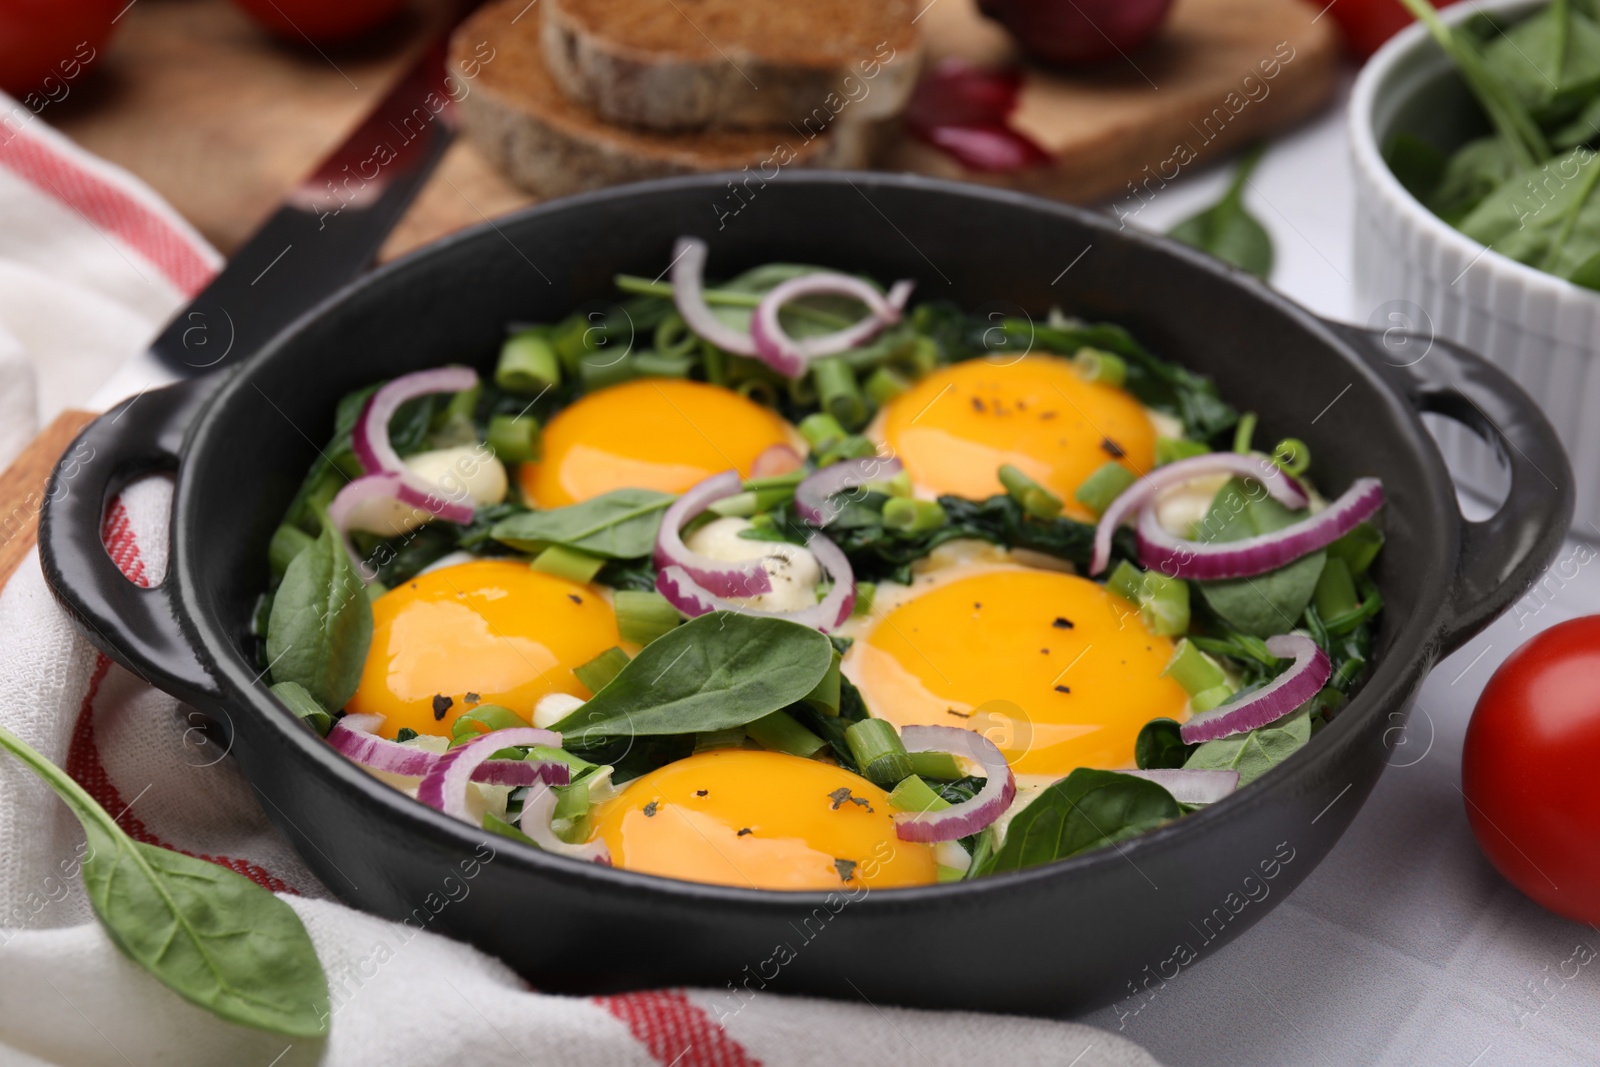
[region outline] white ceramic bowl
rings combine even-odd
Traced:
[[[1416,133],[1448,150],[1487,131],[1466,88],[1423,26],[1416,24],[1389,41],[1366,65],[1356,82],[1349,111],[1356,197],[1354,286],[1358,311],[1371,326],[1445,338],[1477,351],[1506,371],[1542,406],[1571,457],[1577,500],[1573,531],[1593,538],[1600,533],[1600,295],[1492,252],[1437,218],[1403,188],[1382,159],[1382,147],[1396,132]],[[1506,477],[1496,457],[1456,422],[1434,427],[1451,470],[1470,488],[1494,497]],[[1545,0],[1484,0],[1445,9],[1446,21],[1458,22],[1479,10],[1513,13],[1540,7]],[[1426,358],[1427,340],[1407,341],[1395,334],[1396,363]]]

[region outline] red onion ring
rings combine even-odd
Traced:
[[[814,526],[826,526],[837,517],[841,509],[831,498],[836,494],[881,480],[892,478],[901,473],[903,466],[898,458],[873,456],[863,458],[839,461],[808,476],[797,486],[794,497],[795,511],[802,520]]]
[[[742,491],[742,483],[737,471],[729,470],[705,479],[683,494],[663,512],[653,556],[657,568],[677,567],[686,573],[698,586],[719,596],[751,596],[769,592],[772,588],[770,577],[759,559],[732,561],[718,560],[690,551],[682,540],[681,531],[685,524],[703,512],[713,503]]]
[[[1163,787],[1181,804],[1193,806],[1214,803],[1233,793],[1238,787],[1240,772],[1223,769],[1181,769],[1126,770],[1118,772],[1151,781]]]
[[[418,787],[417,799],[447,814],[472,822],[467,806],[467,786],[481,766],[488,762],[493,753],[505,747],[541,745],[560,749],[562,742],[561,735],[551,731],[528,727],[492,731],[436,757],[436,762],[424,775]],[[557,761],[537,761],[526,765],[536,768],[538,780],[550,784],[567,784],[571,775],[567,764]]]
[[[435,393],[458,392],[473,388],[480,381],[475,370],[463,367],[440,367],[401,376],[385,384],[369,398],[352,431],[352,447],[368,475],[387,473],[397,475],[401,483],[394,496],[404,503],[419,507],[446,521],[461,524],[472,522],[473,505],[448,500],[440,495],[440,487],[422,478],[407,468],[389,440],[388,424],[400,406],[411,399]]]
[[[388,537],[399,533],[392,525],[394,514],[388,505],[398,500],[401,480],[398,474],[383,472],[358,477],[341,488],[330,503],[328,511],[329,519],[340,533],[358,530]]]
[[[901,740],[908,752],[947,752],[979,763],[987,780],[985,786],[970,799],[941,810],[912,813],[896,813],[893,817],[898,837],[903,840],[927,843],[961,839],[987,827],[1006,811],[1016,795],[1015,778],[1004,756],[992,742],[976,732],[956,727],[912,725],[901,729]]]
[[[327,737],[328,743],[348,758],[373,770],[406,777],[425,777],[444,756],[380,737],[374,732],[383,719],[376,715],[346,715],[335,722]],[[482,784],[520,786],[530,785],[539,780],[552,780],[565,774],[565,764],[502,759],[485,762],[473,771],[471,780]]]
[[[1103,572],[1109,563],[1113,535],[1126,517],[1153,500],[1160,492],[1201,477],[1224,473],[1255,477],[1263,483],[1270,495],[1289,508],[1299,509],[1308,505],[1309,499],[1299,484],[1266,457],[1227,453],[1211,453],[1173,462],[1156,469],[1139,479],[1117,496],[1101,517],[1097,526],[1089,574],[1094,575]]]
[[[603,840],[597,839],[581,844],[574,844],[564,841],[554,831],[550,823],[558,799],[551,788],[532,788],[525,797],[518,828],[542,850],[575,859],[589,861],[611,866],[609,851]]]
[[[819,533],[809,539],[806,547],[814,554],[832,582],[832,587],[826,597],[814,606],[791,612],[775,612],[756,609],[723,599],[702,586],[680,566],[665,566],[657,572],[656,589],[679,611],[691,618],[720,610],[761,617],[778,618],[808,626],[825,633],[833,632],[848,619],[853,611],[856,597],[853,571],[845,554],[834,542]]]
[[[1194,716],[1180,726],[1180,737],[1185,744],[1193,744],[1249,731],[1269,724],[1293,712],[1317,694],[1332,676],[1331,660],[1314,641],[1302,635],[1285,634],[1267,638],[1266,647],[1276,657],[1294,660],[1291,666],[1269,684],[1237,701]]]
[[[721,321],[705,302],[703,276],[708,250],[706,243],[698,238],[680,237],[674,247],[671,275],[674,304],[689,329],[703,339],[730,353],[745,356],[756,356],[756,345],[751,335],[738,330]]]
[[[899,303],[893,303],[866,280],[836,272],[818,271],[780,283],[763,296],[752,317],[750,333],[758,357],[780,374],[795,380],[803,375],[810,360],[846,351],[867,341],[888,325],[898,321],[913,284],[908,280],[897,282],[892,291]],[[817,295],[834,295],[850,297],[866,305],[869,313],[853,325],[826,335],[802,339],[791,338],[783,329],[779,317],[780,308],[796,299]]]
[[[1146,502],[1138,517],[1139,559],[1144,566],[1171,577],[1201,580],[1236,578],[1266,573],[1328,545],[1373,515],[1385,502],[1381,480],[1366,477],[1357,479],[1342,496],[1321,511],[1293,525],[1271,533],[1230,542],[1208,543],[1185,540],[1170,534],[1158,521],[1153,501]]]

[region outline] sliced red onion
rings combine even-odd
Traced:
[[[526,794],[518,826],[542,850],[575,859],[611,865],[611,856],[603,840],[597,839],[581,844],[572,844],[561,839],[550,825],[558,798],[550,788],[533,788]]]
[[[392,537],[402,532],[400,523],[418,508],[399,501],[400,475],[386,472],[361,476],[348,483],[335,495],[328,509],[329,519],[340,533],[356,530]]]
[[[690,551],[682,540],[681,528],[717,501],[742,492],[742,483],[737,471],[729,470],[706,479],[680,496],[663,514],[653,556],[657,568],[676,567],[687,573],[697,584],[719,596],[755,596],[772,590],[770,577],[759,559],[732,561],[719,560]]]
[[[751,465],[750,476],[754,478],[765,478],[778,477],[792,472],[803,466],[804,460],[800,453],[788,445],[779,444],[771,446],[758,455]]]
[[[679,611],[692,618],[718,610],[724,610],[754,616],[784,619],[817,629],[824,633],[833,632],[849,618],[854,608],[856,596],[853,570],[844,552],[831,540],[819,533],[809,538],[807,545],[829,577],[832,587],[823,600],[814,606],[790,612],[775,612],[756,609],[721,598],[697,582],[682,566],[665,566],[658,571],[655,588]]]
[[[1370,517],[1381,507],[1385,498],[1381,481],[1367,476],[1356,480],[1342,496],[1318,513],[1279,531],[1230,542],[1208,543],[1183,540],[1171,534],[1159,523],[1153,502],[1147,502],[1138,520],[1139,555],[1142,564],[1170,577],[1201,580],[1236,578],[1264,574],[1328,545]]]
[[[751,335],[734,328],[719,319],[705,302],[703,277],[708,250],[705,242],[697,238],[682,237],[675,243],[671,273],[674,303],[685,323],[693,333],[730,353],[745,356],[756,356],[756,345]]]
[[[927,843],[961,839],[990,825],[1006,811],[1017,793],[1014,776],[1004,756],[992,741],[973,731],[955,727],[914,725],[901,728],[901,741],[908,752],[945,752],[971,760],[981,766],[986,782],[983,788],[970,799],[941,810],[912,813],[898,813],[893,816],[898,837],[903,840]]]
[[[901,473],[903,466],[898,458],[870,457],[839,461],[805,478],[795,490],[795,511],[802,520],[814,526],[826,526],[838,516],[843,507],[830,499],[836,494],[875,482],[892,478]]]
[[[1194,716],[1180,726],[1180,737],[1185,744],[1193,744],[1249,731],[1269,724],[1291,713],[1316,695],[1328,681],[1332,672],[1331,661],[1316,643],[1304,635],[1286,634],[1267,638],[1267,650],[1276,657],[1293,660],[1291,666],[1269,684],[1235,701]]]
[[[488,762],[493,753],[505,747],[541,745],[560,749],[562,742],[560,733],[530,727],[492,731],[436,757],[436,762],[424,775],[418,787],[417,799],[452,816],[471,821],[467,806],[467,786],[481,766]],[[537,770],[537,780],[550,784],[566,784],[570,778],[570,769],[567,764],[557,761],[537,761],[525,764]]]
[[[1103,572],[1109,563],[1113,535],[1124,520],[1163,491],[1202,477],[1225,473],[1254,477],[1263,483],[1269,494],[1287,507],[1298,510],[1308,505],[1309,499],[1300,485],[1267,457],[1227,452],[1205,454],[1167,464],[1140,478],[1115,498],[1099,520],[1089,572],[1092,576]]]
[[[867,341],[888,325],[899,320],[904,301],[910,296],[910,281],[897,282],[893,291],[899,298],[899,304],[892,303],[870,283],[862,279],[836,272],[818,271],[780,283],[763,296],[752,317],[750,333],[758,357],[779,373],[795,380],[803,375],[810,360],[846,351]],[[778,314],[783,306],[797,299],[819,295],[844,296],[857,300],[867,306],[868,314],[853,325],[826,335],[802,339],[791,338],[782,327]]]
[[[410,471],[393,447],[388,432],[389,422],[403,403],[415,398],[436,393],[454,393],[473,388],[479,381],[476,371],[463,367],[441,367],[404,375],[385,384],[369,398],[352,431],[352,447],[368,475],[388,473],[398,476],[401,484],[394,495],[403,503],[422,508],[431,514],[450,522],[463,524],[471,522],[474,510],[471,504],[447,499],[439,486]]]
[[[1215,803],[1234,792],[1238,786],[1240,776],[1238,771],[1222,769],[1178,769],[1127,770],[1119,772],[1151,781],[1163,787],[1181,804],[1193,806]]]
[[[348,758],[373,770],[405,777],[425,777],[445,756],[380,737],[375,733],[383,718],[376,715],[347,715],[335,722],[327,737],[329,744]],[[541,780],[552,780],[565,774],[565,764],[502,759],[484,762],[473,771],[471,780],[483,784],[525,786]]]

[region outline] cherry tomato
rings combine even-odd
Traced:
[[[87,66],[99,58],[125,0],[0,0],[0,88],[34,107],[34,102],[25,98],[36,93],[39,101],[59,100]]]
[[[406,0],[234,0],[235,4],[253,18],[259,25],[291,41],[302,42],[307,39],[317,44],[337,43],[357,36],[389,20],[405,5]]]
[[[1566,621],[1544,631],[1515,651],[1497,670],[1478,701],[1465,738],[1462,785],[1468,818],[1481,848],[1492,864],[1523,893],[1555,913],[1586,923],[1600,922],[1600,715],[1600,615]]]
[[[1069,65],[1094,63],[1121,58],[1144,45],[1155,35],[1166,19],[1172,0],[978,0],[982,14],[1003,24],[1019,46],[1033,58],[1049,63]]]
[[[1369,57],[1390,38],[1413,22],[1413,16],[1396,0],[1335,0],[1326,10],[1328,15],[1338,23],[1351,52],[1362,59]],[[1458,0],[1430,0],[1437,9],[1448,6]],[[1309,0],[1320,9],[1326,0]]]

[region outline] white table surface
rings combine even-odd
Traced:
[[[1600,609],[1600,567],[1581,566],[1571,581],[1551,577],[1505,617],[1437,667],[1428,680],[1390,766],[1344,839],[1296,892],[1238,940],[1170,982],[1157,994],[1090,1014],[1084,1020],[1137,1040],[1169,1066],[1315,1064],[1592,1067],[1600,1061],[1600,962],[1592,962],[1600,951],[1600,931],[1554,917],[1520,896],[1487,865],[1470,834],[1459,789],[1461,740],[1475,700],[1495,667],[1537,629]],[[1272,234],[1278,256],[1272,284],[1319,314],[1364,323],[1373,309],[1355,307],[1351,285],[1352,199],[1342,93],[1339,102],[1317,119],[1275,143],[1252,182],[1246,201]],[[1141,209],[1134,224],[1162,230],[1217,199],[1230,177],[1225,166],[1181,177]],[[122,368],[91,401],[98,410],[168,378],[143,358]]]

